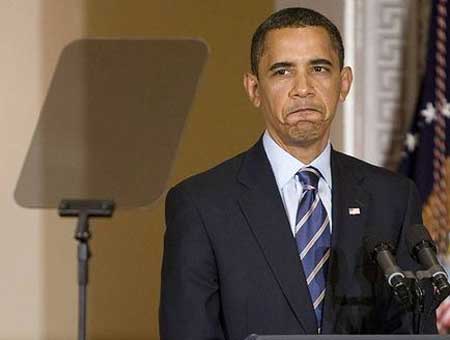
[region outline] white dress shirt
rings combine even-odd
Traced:
[[[294,238],[296,233],[296,215],[299,203],[303,192],[303,188],[296,174],[302,168],[308,166],[312,166],[319,170],[322,176],[319,180],[318,189],[318,194],[327,212],[330,222],[330,232],[332,229],[332,207],[331,194],[332,190],[331,163],[331,146],[329,142],[322,153],[309,164],[304,164],[279,146],[272,138],[266,129],[263,138],[263,145],[273,171],[282,199]]]

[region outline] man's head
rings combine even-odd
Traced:
[[[252,51],[255,47],[255,70],[244,75],[244,86],[253,105],[262,111],[268,132],[279,145],[299,159],[307,162],[316,157],[328,142],[331,124],[336,112],[337,104],[344,101],[350,89],[352,81],[352,70],[348,67],[343,67],[343,48],[337,47],[330,33],[331,26],[339,33],[331,22],[318,13],[305,9],[286,9],[274,14],[259,27],[253,40]],[[314,24],[306,26],[305,22],[319,22],[328,22],[327,26]],[[258,39],[261,39],[261,47],[258,53]],[[303,18],[302,25],[298,24],[298,18]],[[342,45],[340,38],[338,40],[337,45]],[[288,25],[281,25],[282,21]]]
[[[338,55],[340,67],[342,69],[344,62],[344,47],[340,33],[336,26],[327,18],[314,10],[298,7],[286,8],[274,13],[265,20],[256,30],[252,38],[250,59],[251,63],[251,71],[258,77],[258,67],[261,55],[263,55],[265,39],[268,32],[272,30],[284,28],[299,28],[311,26],[324,28],[328,34],[331,41]]]

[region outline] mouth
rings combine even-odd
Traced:
[[[301,113],[318,112],[320,113],[321,112],[317,109],[313,107],[303,107],[301,108],[296,108],[288,113],[288,115],[292,114]]]
[[[303,107],[299,108],[296,108],[292,110],[287,114],[286,119],[288,123],[295,123],[303,121],[311,122],[312,121],[316,121],[321,118],[321,111],[314,107]]]

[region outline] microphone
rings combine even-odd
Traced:
[[[402,305],[403,305],[407,308],[411,308],[412,302],[410,291],[408,285],[407,285],[405,276],[401,269],[396,263],[396,261],[393,255],[394,248],[390,242],[386,241],[379,241],[369,237],[365,237],[364,241],[366,250],[374,262],[376,262],[382,270],[388,284],[393,290],[394,294]]]
[[[439,262],[436,255],[436,247],[428,231],[424,225],[420,224],[416,224],[411,226],[408,231],[406,240],[408,248],[412,257],[420,264],[425,267],[427,272],[431,275],[431,281],[436,291],[439,296],[447,297],[450,293],[450,285],[448,281],[448,276],[447,274]]]

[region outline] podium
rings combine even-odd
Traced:
[[[439,340],[450,339],[450,335],[445,336],[435,335],[368,335],[260,335],[252,334],[244,340]]]

